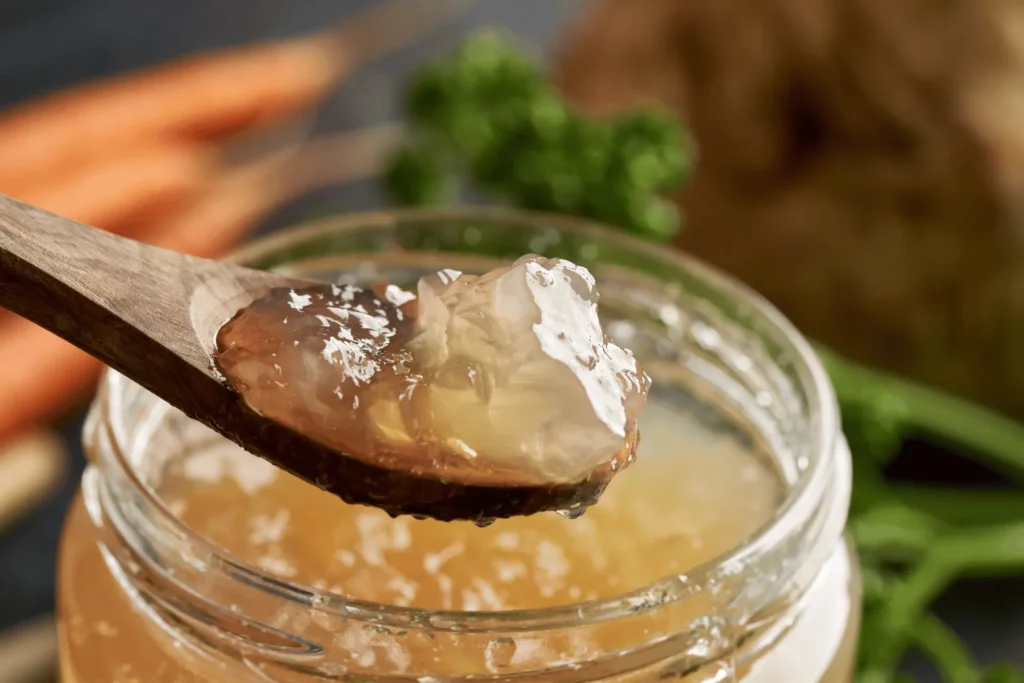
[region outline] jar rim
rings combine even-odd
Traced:
[[[262,587],[286,599],[317,609],[343,612],[352,617],[364,616],[384,625],[405,626],[422,623],[429,614],[429,628],[465,632],[509,631],[557,628],[568,623],[601,621],[678,600],[701,590],[702,578],[722,569],[745,567],[797,532],[822,503],[828,483],[831,455],[814,458],[790,488],[770,521],[738,546],[684,573],[660,578],[632,591],[605,598],[551,607],[523,610],[481,611],[436,610],[398,606],[353,598],[273,576],[197,534],[173,514],[156,493],[143,480],[119,444],[131,443],[124,426],[114,417],[122,413],[120,399],[131,382],[113,371],[106,371],[98,401],[106,401],[117,464],[132,487],[170,527],[224,566],[251,587]],[[792,360],[801,390],[807,398],[809,450],[816,453],[833,454],[839,434],[838,406],[827,373],[808,342],[781,312],[754,290],[730,276],[678,250],[643,241],[606,226],[573,217],[499,208],[468,207],[452,209],[400,209],[353,213],[319,219],[262,238],[240,248],[225,260],[235,263],[251,263],[295,243],[350,231],[387,228],[416,221],[493,223],[512,221],[577,233],[670,264],[751,307]],[[657,605],[652,604],[651,596],[657,596]]]

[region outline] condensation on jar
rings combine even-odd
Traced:
[[[408,282],[441,266],[482,273],[508,253],[542,252],[587,266],[599,282],[604,327],[615,342],[632,349],[653,381],[636,464],[615,479],[600,503],[576,521],[553,514],[501,521],[488,528],[390,517],[368,508],[350,507],[229,445],[117,375],[106,376],[85,428],[85,444],[91,463],[64,529],[59,571],[61,669],[64,683],[375,680],[502,678],[635,681],[849,683],[860,607],[855,557],[843,536],[850,488],[850,462],[825,374],[805,343],[775,311],[737,285],[680,255],[652,251],[624,236],[557,219],[511,214],[414,212],[382,218],[357,216],[322,223],[251,247],[239,260],[327,280]],[[445,244],[444,256],[420,250],[425,245]],[[387,245],[387,252],[365,253],[368,244]]]

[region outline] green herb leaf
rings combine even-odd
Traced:
[[[543,69],[493,32],[486,32],[469,39],[449,57],[423,68],[410,82],[404,103],[411,131],[411,146],[395,154],[385,175],[385,187],[395,202],[402,204],[429,204],[445,199],[453,177],[466,176],[470,185],[522,208],[571,214],[617,225],[647,239],[662,241],[672,238],[681,223],[677,207],[660,196],[679,188],[691,164],[692,154],[681,124],[666,111],[647,109],[605,119],[588,118],[571,109],[545,79]],[[426,150],[422,155],[409,149]]]

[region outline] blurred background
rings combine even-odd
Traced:
[[[547,63],[554,83],[580,111],[599,116],[655,103],[681,119],[698,150],[694,170],[676,199],[686,218],[675,244],[731,272],[769,297],[810,337],[860,364],[836,387],[860,409],[858,430],[884,432],[890,408],[927,404],[966,416],[945,436],[917,428],[900,434],[879,465],[886,480],[913,493],[961,492],[948,506],[997,510],[983,521],[1022,529],[1013,551],[1024,557],[1024,441],[1014,441],[1024,410],[1024,7],[1012,0],[955,3],[936,0],[479,0],[448,13],[443,4],[361,0],[39,0],[0,8],[0,191],[102,228],[178,250],[215,257],[247,239],[314,216],[385,206],[377,178],[400,131],[402,87],[419,66],[484,26],[506,28],[524,51]],[[33,648],[51,661],[54,566],[61,521],[84,465],[79,443],[82,413],[100,369],[83,355],[8,313],[0,312],[0,621],[0,683],[5,652]],[[980,665],[1024,661],[1024,572],[1024,559],[1015,569],[960,581],[935,604],[936,613],[966,641]],[[327,30],[348,60],[312,49],[313,43],[272,41],[321,35]],[[911,654],[903,667],[921,681],[940,680],[928,661]],[[931,388],[933,400],[900,403],[904,379]],[[850,437],[857,458],[877,444],[859,431]]]

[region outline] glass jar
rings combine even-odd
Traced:
[[[714,395],[710,403],[691,404],[699,420],[741,426],[746,437],[766,446],[784,491],[763,525],[695,564],[625,592],[535,609],[425,609],[358,599],[320,583],[292,578],[279,567],[243,558],[178,514],[160,482],[198,427],[123,377],[108,372],[93,404],[83,437],[91,463],[66,524],[61,550],[58,587],[61,670],[64,683],[232,681],[432,681],[511,677],[564,681],[677,679],[685,682],[846,683],[851,680],[860,602],[855,556],[843,536],[851,482],[850,456],[838,426],[837,407],[828,379],[809,346],[773,308],[745,287],[673,250],[571,219],[489,210],[384,212],[330,219],[264,239],[237,254],[236,262],[311,276],[341,274],[355,281],[382,275],[402,283],[441,266],[469,271],[531,252],[567,258],[591,269],[599,284],[606,332],[632,348],[658,384],[671,387],[676,376],[692,395]],[[729,515],[710,501],[709,517]],[[649,526],[674,524],[654,513]]]

